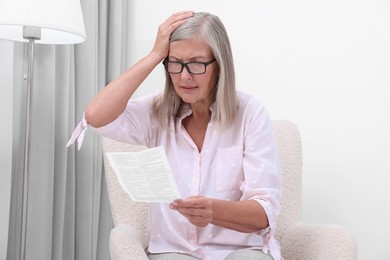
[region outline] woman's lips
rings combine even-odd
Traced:
[[[192,90],[197,88],[197,86],[181,86],[182,89],[187,90]]]

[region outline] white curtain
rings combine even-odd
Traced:
[[[76,151],[75,145],[66,150],[65,145],[88,103],[96,93],[128,66],[128,51],[132,8],[131,2],[126,0],[81,0],[87,36],[87,42],[73,46],[35,45],[34,81],[33,85],[30,166],[26,252],[26,259],[36,260],[63,259],[109,259],[108,242],[109,233],[112,227],[112,223],[102,165],[102,156],[100,140],[96,135],[90,133],[86,136],[82,150]],[[19,259],[21,211],[23,151],[23,141],[25,125],[25,94],[26,84],[23,79],[26,69],[26,46],[19,43],[15,45],[14,62],[14,80],[13,167],[10,220],[7,259]]]

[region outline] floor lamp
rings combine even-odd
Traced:
[[[28,201],[29,167],[30,137],[31,115],[31,96],[33,84],[34,52],[34,44],[76,44],[85,41],[86,37],[81,7],[80,0],[0,0],[0,38],[8,40],[24,42],[28,43],[27,93],[26,102],[26,120],[23,175],[22,208],[20,243],[20,259],[25,260],[27,223]]]

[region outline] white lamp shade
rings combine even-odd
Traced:
[[[36,43],[49,44],[74,44],[83,42],[86,38],[84,24],[80,2],[80,0],[0,0],[0,38],[9,40],[26,42],[28,40],[23,37],[23,26],[29,26],[41,28],[41,37],[35,41]]]

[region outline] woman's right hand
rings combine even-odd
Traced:
[[[185,23],[187,19],[193,16],[194,12],[192,11],[184,11],[176,13],[175,13],[171,15],[168,19],[159,26],[157,36],[152,50],[151,53],[157,54],[161,59],[161,60],[165,59],[168,55],[169,49],[169,38],[173,31],[181,25]]]

